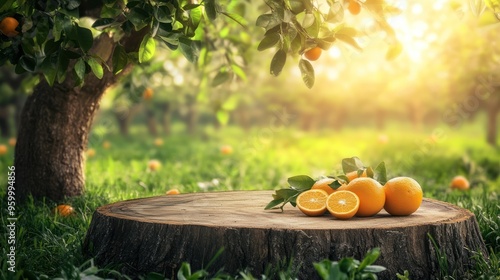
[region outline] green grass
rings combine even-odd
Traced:
[[[139,127],[130,139],[123,139],[118,135],[92,136],[90,145],[96,152],[96,156],[88,159],[86,167],[86,193],[83,197],[68,198],[66,202],[72,204],[77,212],[74,217],[64,218],[53,215],[52,210],[57,204],[41,201],[25,203],[18,211],[17,240],[17,265],[19,278],[45,275],[49,278],[73,273],[77,274],[90,268],[94,269],[81,254],[81,245],[95,209],[104,204],[120,200],[159,195],[163,195],[168,189],[177,188],[183,193],[205,191],[275,189],[285,187],[287,178],[294,175],[305,174],[315,178],[324,175],[341,174],[341,158],[357,156],[370,166],[382,161],[386,162],[389,178],[401,175],[414,177],[423,186],[425,196],[449,202],[471,210],[476,215],[482,235],[491,254],[491,263],[478,255],[477,267],[469,272],[472,279],[499,279],[500,267],[494,261],[500,259],[500,207],[498,203],[500,192],[500,161],[499,150],[487,146],[481,138],[470,138],[476,133],[477,127],[471,126],[458,131],[449,130],[433,141],[430,137],[436,130],[399,132],[395,128],[382,133],[369,129],[345,129],[339,132],[324,131],[308,133],[280,128],[275,129],[257,128],[246,133],[236,128],[227,128],[221,131],[205,130],[201,137],[191,137],[180,133],[164,138],[164,146],[156,147],[153,140]],[[450,191],[448,184],[452,177],[459,174],[466,175],[473,183],[470,192]],[[12,151],[0,158],[0,182],[6,182],[7,166],[12,165]],[[158,158],[162,163],[162,168],[157,172],[148,172],[147,161]],[[6,279],[6,246],[2,246],[0,279]],[[5,190],[1,190],[1,216],[3,224],[7,223]],[[218,150],[223,143],[233,146],[234,154],[222,155]],[[274,275],[287,274],[294,266],[284,266],[282,271],[274,272]],[[111,149],[104,149],[101,145],[104,140],[111,142]],[[6,244],[5,232],[0,238],[1,244]],[[381,143],[380,138],[388,138],[387,143]],[[245,279],[243,271],[237,278]]]

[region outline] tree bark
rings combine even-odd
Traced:
[[[382,279],[396,279],[396,274],[408,269],[411,279],[438,279],[442,270],[450,274],[462,275],[474,265],[472,256],[474,251],[487,256],[486,249],[474,215],[469,211],[450,204],[426,198],[417,212],[407,217],[394,217],[382,211],[374,217],[362,218],[355,217],[347,221],[336,220],[328,214],[321,217],[307,217],[297,209],[287,205],[284,212],[277,210],[265,211],[264,207],[272,198],[272,191],[253,191],[249,192],[223,192],[184,194],[173,196],[162,196],[119,202],[97,208],[83,244],[83,250],[87,257],[92,257],[100,267],[110,264],[121,265],[123,273],[134,277],[154,271],[173,278],[182,262],[189,262],[193,270],[200,269],[209,262],[221,247],[225,250],[210,268],[216,271],[223,266],[226,272],[235,273],[239,270],[248,268],[253,275],[261,275],[269,264],[276,265],[285,259],[293,259],[295,267],[299,267],[298,279],[319,279],[312,264],[325,259],[338,260],[344,257],[362,258],[369,249],[380,246],[381,255],[376,264],[384,266],[388,269],[378,276]],[[436,242],[435,247],[429,236]]]
[[[45,80],[35,87],[34,92],[26,101],[21,118],[21,124],[15,152],[16,182],[17,195],[23,200],[30,194],[36,197],[47,197],[53,200],[60,200],[67,196],[73,196],[82,194],[84,187],[84,154],[88,141],[88,133],[104,87],[103,80],[93,81],[96,83],[89,83],[81,89],[70,88],[66,85],[60,84],[50,87]]]
[[[171,107],[170,102],[166,102],[162,104],[162,121],[163,131],[166,136],[169,136],[171,133]]]
[[[498,121],[498,112],[500,108],[500,98],[499,101],[495,104],[488,106],[487,111],[487,143],[492,146],[496,147],[497,145],[498,124],[497,119]]]
[[[145,114],[146,112],[146,119],[148,130],[151,136],[155,137],[158,136],[157,122],[155,117],[155,113],[153,108],[147,108]]]
[[[9,120],[9,115],[10,115],[8,106],[0,106],[0,136],[7,138],[11,136],[11,130]]]
[[[22,110],[14,162],[16,170],[16,191],[19,200],[25,200],[30,194],[35,198],[45,197],[52,200],[58,201],[67,196],[75,196],[83,193],[85,180],[84,173],[85,160],[84,155],[93,118],[99,106],[99,102],[106,89],[117,81],[117,76],[104,66],[104,75],[100,80],[92,74],[87,74],[83,87],[75,87],[75,81],[70,73],[62,84],[56,83],[51,87],[41,76],[41,81],[35,88],[33,94],[28,97]],[[108,34],[103,33],[95,40],[90,52],[102,58],[108,65],[112,65],[111,60],[113,50],[116,43]],[[145,28],[138,31],[133,31],[130,37],[124,37],[120,43],[128,50],[137,50],[143,37],[149,31]],[[126,73],[131,69],[130,65],[120,73]],[[82,12],[82,16],[89,15]],[[72,69],[71,62],[68,69]],[[87,12],[100,12],[96,10]]]

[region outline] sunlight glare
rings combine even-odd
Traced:
[[[331,47],[328,51],[328,53],[330,57],[335,59],[339,59],[342,55],[340,48],[338,46],[335,46]]]

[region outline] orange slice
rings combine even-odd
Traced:
[[[326,206],[331,215],[339,219],[349,219],[353,217],[358,211],[360,202],[358,197],[354,192],[344,190],[340,190],[335,192],[328,196]]]
[[[319,189],[312,189],[303,192],[298,196],[296,200],[297,206],[303,213],[309,216],[318,216],[323,215],[326,211],[326,202],[328,195],[326,191]]]

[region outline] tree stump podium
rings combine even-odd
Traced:
[[[246,268],[255,276],[260,276],[269,264],[276,265],[286,259],[293,259],[294,265],[300,266],[299,279],[318,279],[312,263],[325,259],[338,260],[343,257],[362,258],[368,250],[374,247],[380,247],[381,255],[375,264],[385,266],[387,270],[377,275],[382,279],[395,279],[396,274],[408,270],[412,279],[438,279],[441,269],[439,259],[450,273],[460,276],[474,263],[471,257],[475,252],[487,254],[474,214],[457,206],[426,198],[417,212],[407,217],[394,217],[383,211],[375,216],[367,218],[355,217],[347,221],[337,220],[328,214],[320,217],[308,217],[292,206],[285,207],[285,211],[263,209],[272,198],[272,191],[240,191],[227,192],[197,193],[154,197],[124,201],[102,206],[96,210],[83,245],[84,253],[99,265],[118,264],[122,272],[132,276],[156,272],[162,273],[174,279],[180,264],[185,261],[190,263],[193,270],[205,267],[221,247],[225,249],[211,268],[213,272],[224,266],[224,271],[231,273]],[[436,242],[436,247],[428,236]]]

